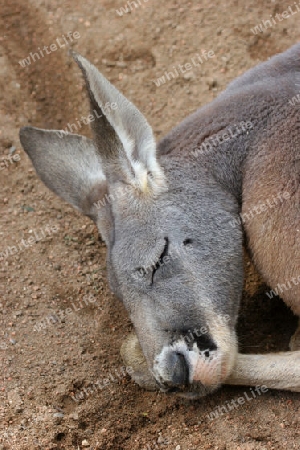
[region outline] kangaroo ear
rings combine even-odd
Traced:
[[[130,102],[89,62],[81,56],[73,52],[73,57],[83,72],[89,96],[92,112],[97,112],[97,117],[101,116],[99,120],[92,121],[91,125],[95,134],[95,141],[100,151],[104,171],[109,183],[121,180],[133,186],[140,191],[156,194],[166,189],[164,175],[156,157],[156,145],[151,127],[137,108]],[[109,107],[113,104],[117,105],[116,108]]]
[[[91,218],[96,222],[105,241],[109,238],[109,229],[112,218],[110,208],[106,207],[101,208],[97,207],[97,202],[105,197],[107,193],[107,185],[106,178],[102,170],[101,160],[97,149],[92,140],[82,136],[76,135],[65,135],[58,131],[53,130],[49,131],[31,127],[25,127],[20,130],[20,140],[23,147],[30,158],[39,176],[46,186],[78,210]]]

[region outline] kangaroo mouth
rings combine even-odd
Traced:
[[[127,366],[131,366],[132,370],[132,378],[143,388],[150,390],[160,390],[165,393],[178,395],[192,400],[206,395],[211,393],[221,386],[229,375],[233,368],[236,359],[237,349],[234,344],[236,341],[235,336],[229,337],[227,347],[221,347],[217,346],[213,349],[200,351],[196,345],[191,346],[187,346],[185,342],[178,342],[165,346],[160,353],[155,359],[151,370],[147,363],[142,351],[136,335],[132,334],[126,340],[123,344],[121,354],[123,359]]]
[[[155,360],[153,370],[153,374],[161,387],[168,388],[195,389],[199,386],[215,387],[220,385],[226,378],[229,374],[231,363],[229,355],[223,353],[221,349],[217,348],[213,350],[208,349],[200,351],[195,342],[191,350],[184,342],[177,342],[164,348]]]

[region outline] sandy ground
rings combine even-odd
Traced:
[[[287,48],[299,40],[300,11],[256,35],[250,29],[294,3],[286,1],[174,1],[141,0],[121,17],[116,10],[126,6],[123,0],[71,0],[64,2],[53,0],[0,0],[0,177],[1,181],[0,252],[6,252],[10,246],[17,246],[17,252],[0,260],[0,376],[0,450],[62,449],[183,450],[206,449],[225,450],[300,449],[300,395],[277,391],[269,391],[237,408],[224,408],[218,418],[210,419],[210,412],[240,397],[251,397],[249,388],[225,387],[213,395],[193,403],[165,394],[144,392],[132,382],[125,370],[119,354],[120,345],[132,327],[121,304],[110,293],[106,278],[105,247],[91,222],[78,214],[48,191],[37,178],[18,140],[18,127],[31,124],[45,128],[64,128],[89,112],[80,73],[69,57],[63,36],[70,32],[81,35],[69,44],[91,60],[146,115],[158,138],[194,110],[213,99],[235,77],[254,65]],[[244,352],[285,350],[296,323],[280,299],[270,300],[265,293],[267,288],[246,259],[247,276],[238,330],[240,345]],[[215,56],[192,70],[157,87],[154,81],[172,68],[189,62],[202,50],[213,51]],[[59,48],[35,60],[29,54],[55,43]],[[30,56],[30,63],[24,67],[18,62]],[[80,133],[88,135],[90,130],[84,125]]]

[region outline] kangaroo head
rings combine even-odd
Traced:
[[[123,302],[132,320],[150,371],[162,389],[182,388],[205,392],[213,389],[226,379],[233,367],[237,350],[236,337],[234,329],[242,286],[242,269],[241,230],[230,223],[236,211],[231,198],[211,180],[196,175],[186,158],[157,155],[155,139],[151,128],[142,114],[83,57],[75,54],[75,59],[83,72],[89,96],[92,113],[97,116],[91,123],[94,134],[94,141],[81,136],[29,127],[23,128],[20,133],[21,142],[42,181],[53,191],[95,222],[107,246],[107,263],[109,282],[113,291]],[[117,108],[106,107],[113,102]]]

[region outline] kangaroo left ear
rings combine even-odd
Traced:
[[[39,176],[47,187],[82,213],[90,217],[98,226],[103,239],[108,243],[112,224],[112,212],[109,205],[97,206],[108,192],[107,181],[102,169],[102,165],[98,150],[92,140],[78,135],[61,135],[61,131],[49,130],[44,130],[32,127],[25,127],[20,130],[20,140],[23,147],[30,158]]]
[[[91,123],[95,136],[95,141],[98,147],[103,165],[103,169],[109,183],[113,183],[118,179],[130,184],[143,193],[157,194],[166,189],[164,174],[156,158],[156,145],[152,130],[146,119],[136,107],[128,100],[89,62],[81,56],[73,52],[73,57],[83,72],[90,100],[91,109],[97,111],[97,116],[102,116],[101,120],[96,120]],[[104,107],[113,103],[117,105],[116,109]]]

